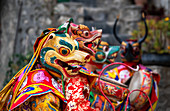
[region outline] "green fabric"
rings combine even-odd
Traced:
[[[92,91],[90,93],[90,103],[93,103],[94,99],[94,95]]]
[[[65,88],[64,85],[65,87],[64,83],[64,79],[63,81],[64,78],[62,74],[62,84],[64,96],[65,98]]]

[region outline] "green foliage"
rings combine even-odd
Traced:
[[[16,73],[23,67],[28,63],[32,56],[33,52],[30,52],[26,55],[18,54],[14,54],[12,58],[11,57],[8,63],[8,68],[6,73],[6,77],[3,85],[5,86]]]
[[[169,52],[170,54],[170,48],[169,50],[170,44],[170,21],[169,17],[164,18],[166,19],[158,20],[152,19],[146,20],[148,27],[148,36],[144,43],[143,42],[142,50],[147,53],[167,53]],[[133,39],[139,38],[144,36],[145,32],[145,27],[143,21],[142,21],[138,23],[138,30],[134,30],[132,33]]]

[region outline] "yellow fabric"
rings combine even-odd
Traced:
[[[59,110],[60,106],[60,100],[57,96],[52,93],[48,93],[40,96],[36,96],[31,98],[19,106],[12,111],[59,111],[62,109]]]
[[[97,96],[97,93],[94,98],[94,100],[92,104],[91,103],[91,108],[93,106],[96,100]]]
[[[116,78],[116,75],[120,74],[118,73],[118,69],[117,68],[113,68],[115,69],[112,69],[112,73],[111,71],[107,71],[107,73],[108,73],[110,77],[115,78]]]
[[[25,68],[27,66],[24,67],[19,71],[18,72],[10,81],[1,91],[0,94],[0,108],[1,110],[4,106],[4,103],[5,105],[9,97],[10,92],[12,91],[12,87],[14,84],[12,83],[16,80],[14,79],[17,78]]]
[[[43,83],[39,83],[35,85],[42,85],[48,87],[49,87],[49,88],[54,90],[56,95],[60,96],[60,97],[64,98],[64,96],[57,90],[52,87],[48,86],[50,85],[41,84]],[[25,88],[21,90],[18,94],[19,94],[24,90],[27,88],[26,86]],[[41,91],[41,89],[39,88],[34,88],[38,91]],[[28,87],[35,87],[34,85],[29,85]],[[16,102],[19,98],[20,99],[21,96],[16,99],[15,100]],[[28,95],[30,93],[29,91]],[[35,91],[35,90],[34,89],[34,91]],[[27,93],[26,92],[26,94],[27,94]]]
[[[105,98],[104,102],[104,106],[103,111],[107,110],[106,109],[106,105],[107,101]]]

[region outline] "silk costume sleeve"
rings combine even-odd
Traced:
[[[65,84],[65,88],[67,103],[67,110],[70,111],[94,111],[96,110],[90,107],[90,102],[88,101],[88,97],[90,92],[89,83],[87,78],[86,75],[78,75],[74,77],[72,77],[67,79]]]

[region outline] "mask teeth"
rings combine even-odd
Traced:
[[[86,64],[84,63],[80,64],[84,66]]]
[[[72,65],[74,63],[68,63],[68,65]]]
[[[89,59],[87,60],[86,61],[86,62],[90,62],[90,59]]]
[[[96,28],[94,27],[92,27],[92,31],[95,31]]]
[[[79,63],[73,63],[71,64],[78,65],[79,65]]]
[[[73,72],[75,73],[71,73],[70,75],[75,75],[79,73],[77,72]]]
[[[65,67],[65,70],[68,70],[68,67]]]
[[[72,73],[72,70],[67,70],[67,73],[70,74]]]
[[[78,65],[82,65],[82,63],[78,63]]]

